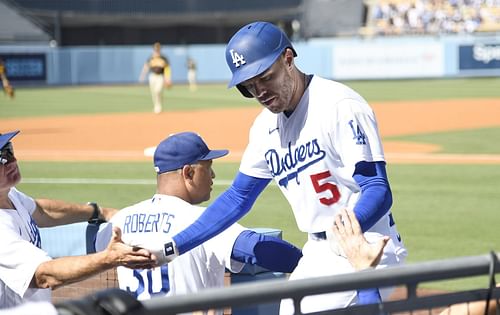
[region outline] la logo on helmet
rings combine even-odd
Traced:
[[[236,68],[240,67],[242,65],[246,64],[246,62],[244,56],[238,53],[232,49],[228,52],[230,52],[232,59],[232,61]]]

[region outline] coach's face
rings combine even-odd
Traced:
[[[295,92],[297,92],[296,85],[293,74],[294,65],[293,54],[291,50],[287,49],[284,54],[281,55],[271,67],[261,74],[242,83],[242,86],[246,88],[258,101],[262,105],[275,114],[286,111],[293,111],[296,105],[292,101]]]
[[[192,189],[190,194],[191,196],[191,204],[197,204],[201,203],[210,199],[213,182],[213,180],[215,177],[215,173],[212,168],[212,160],[208,160],[204,161],[200,161],[196,164],[192,165]]]

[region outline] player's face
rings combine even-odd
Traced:
[[[0,188],[9,188],[13,187],[21,181],[21,175],[17,164],[17,160],[14,155],[12,144],[10,142],[0,150]]]
[[[206,161],[199,161],[197,164],[193,165],[194,169],[193,179],[193,183],[194,189],[192,195],[192,203],[197,204],[209,200],[210,198],[213,182],[214,177],[215,179],[215,173],[212,168],[212,160],[208,160]]]
[[[245,81],[242,84],[258,101],[261,104],[272,112],[277,113],[293,110],[296,104],[292,104],[293,90],[295,85],[292,74],[291,68],[283,54],[271,67],[260,75]]]

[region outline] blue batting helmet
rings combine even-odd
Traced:
[[[273,24],[259,21],[246,25],[233,35],[226,47],[226,61],[232,73],[232,78],[227,88],[236,86],[245,97],[253,97],[246,88],[239,84],[262,73],[268,69],[278,58],[286,48],[291,48],[295,57],[297,55],[291,43],[286,34]]]

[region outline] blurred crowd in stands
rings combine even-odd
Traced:
[[[496,32],[500,31],[500,0],[378,0],[369,2],[367,21],[365,31],[372,35],[430,34],[464,34],[478,32]]]

